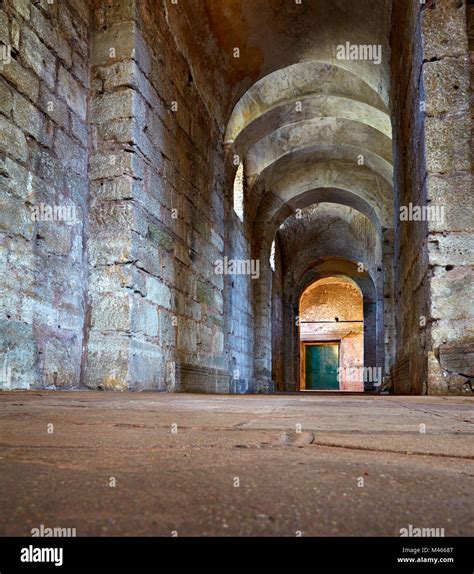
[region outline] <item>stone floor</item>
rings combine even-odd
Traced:
[[[142,393],[58,392],[0,392],[1,419],[0,496],[3,508],[0,517],[0,535],[30,535],[32,527],[75,527],[78,535],[135,535],[170,536],[174,530],[180,535],[271,535],[294,536],[299,530],[305,535],[398,535],[401,527],[444,528],[446,536],[473,535],[474,465],[473,439],[474,403],[470,398],[295,395],[263,396],[221,396]]]

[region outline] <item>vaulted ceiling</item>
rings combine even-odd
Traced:
[[[369,221],[379,238],[366,244],[366,250],[377,248],[377,259],[380,255],[381,230],[392,227],[392,147],[389,108],[389,37],[392,0],[242,0],[180,0],[182,11],[167,8],[167,17],[171,26],[179,18],[180,30],[186,23],[189,34],[180,36],[181,47],[193,63],[193,78],[210,111],[216,118],[223,132],[228,170],[236,170],[236,156],[244,163],[247,222],[267,234],[267,247],[280,225],[299,208],[306,210],[305,218],[295,223],[301,242],[314,238],[314,225],[321,224],[322,211],[308,209],[311,205],[325,202],[333,206],[324,208],[341,235],[335,238],[340,256],[351,241],[350,228],[347,224],[348,210]],[[348,44],[356,46],[376,46],[381,52],[381,60],[341,58],[337,48]],[[362,258],[375,260],[375,252]]]

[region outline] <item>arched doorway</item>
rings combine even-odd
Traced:
[[[332,276],[314,281],[300,295],[299,308],[300,391],[364,391],[363,371],[364,361],[363,298],[360,288],[350,278],[342,276]]]

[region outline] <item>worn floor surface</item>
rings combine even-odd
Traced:
[[[474,535],[473,507],[474,493],[474,400],[461,397],[396,397],[299,395],[259,396],[222,396],[143,393],[54,392],[0,392],[0,497],[2,504],[0,535],[29,535],[35,526],[76,528],[77,535],[128,535],[169,536],[176,530],[179,536],[218,535],[307,535],[398,535],[401,527],[444,528],[446,536]]]

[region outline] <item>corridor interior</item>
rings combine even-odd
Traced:
[[[464,0],[218,0],[68,0],[52,2],[1,2],[4,63],[0,69],[2,145],[0,176],[2,183],[2,312],[0,333],[3,389],[157,391],[206,393],[337,392],[373,392],[384,388],[395,394],[473,395],[472,277],[473,213],[470,128],[472,119],[473,4]]]

